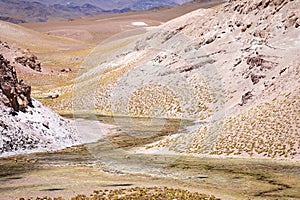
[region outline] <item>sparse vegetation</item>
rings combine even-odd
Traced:
[[[40,150],[49,151],[85,142],[90,143],[53,152],[27,154],[0,159],[1,198],[7,199],[25,196],[19,200],[87,200],[164,199],[177,200],[200,199],[213,200],[220,199],[209,194],[228,199],[299,199],[300,119],[300,98],[299,37],[300,17],[298,13],[300,1],[284,0],[232,0],[208,10],[198,10],[166,23],[164,19],[141,16],[139,11],[110,17],[88,16],[66,22],[53,19],[49,27],[35,24],[13,25],[0,21],[1,39],[30,50],[38,56],[29,60],[35,63],[37,57],[42,63],[35,72],[31,64],[24,70],[21,65],[17,67],[18,77],[32,84],[33,96],[58,112],[66,114],[71,113],[80,119],[73,120],[81,134],[79,138],[73,129],[66,133],[68,121],[59,118],[52,123],[52,115],[41,109],[42,105],[35,104],[22,112],[6,111],[1,118],[11,118],[9,126],[2,125],[2,146],[14,153],[20,153],[15,144],[21,144],[19,149],[26,153],[31,150],[31,143],[45,142]],[[19,133],[27,126],[29,135],[33,134],[34,138],[22,139],[24,135],[11,137],[15,131]],[[12,58],[16,52],[5,43],[3,52]],[[18,56],[10,63],[23,64],[28,61]],[[164,9],[170,14],[171,8],[159,8],[148,12],[154,15]],[[7,129],[20,123],[19,129]],[[135,24],[143,24],[143,28],[137,29]],[[49,137],[45,137],[48,130],[53,132]],[[36,120],[39,115],[42,120],[37,122],[29,120]],[[33,27],[41,32],[31,30],[26,27]],[[99,120],[101,127],[94,126]],[[40,128],[41,132],[33,132]],[[115,36],[111,34],[121,32]],[[190,2],[196,5],[197,1]],[[152,27],[159,24],[158,28]]]
[[[271,103],[262,103],[251,109],[234,117],[230,117],[225,120],[222,132],[219,136],[216,146],[212,154],[241,155],[275,158],[288,158],[292,159],[298,157],[300,153],[299,142],[300,144],[299,125],[300,121],[299,116],[300,107],[299,96],[300,88],[297,90],[277,97],[276,100]]]
[[[69,199],[72,200],[150,200],[154,199],[175,200],[173,199],[182,200],[221,200],[212,195],[201,194],[197,192],[190,192],[186,190],[179,189],[175,189],[164,187],[163,188],[157,187],[142,188],[140,187],[133,187],[135,188],[130,188],[110,190],[95,190],[90,196],[80,195]],[[45,197],[31,198],[29,199],[21,198],[18,200],[66,200],[61,197],[55,198]]]
[[[205,125],[189,134],[181,134],[175,137],[167,138],[154,145],[147,146],[149,148],[156,147],[160,148],[167,147],[171,150],[182,153],[195,153],[197,154],[205,152],[203,147],[210,144],[213,148],[210,152],[210,154],[233,156],[261,157],[293,159],[298,157],[300,153],[299,117],[300,113],[299,95],[300,87],[298,90],[281,95],[276,98],[270,103],[262,103],[234,117],[229,117],[223,120],[223,123],[214,123],[214,125]],[[217,140],[210,141],[207,137],[215,135]],[[213,126],[217,127],[217,131],[213,131]]]

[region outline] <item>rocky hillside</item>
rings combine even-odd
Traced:
[[[45,151],[61,149],[78,143],[78,138],[77,134],[73,128],[69,126],[68,122],[51,111],[30,96],[32,88],[21,80],[18,80],[14,64],[22,65],[24,69],[28,66],[30,70],[41,70],[40,65],[35,56],[27,53],[16,51],[15,61],[11,62],[5,58],[7,52],[3,51],[3,48],[11,48],[5,43],[1,43],[0,47],[0,113],[0,156],[37,151]]]
[[[197,119],[198,124],[190,128],[190,134],[180,134],[168,137],[164,140],[147,148],[168,149],[176,152],[202,154],[299,159],[300,152],[299,101],[300,83],[299,85],[300,20],[299,11],[300,1],[282,0],[271,1],[267,0],[231,0],[217,8],[205,10],[201,9],[171,21],[157,28],[153,28],[143,36],[132,38],[116,37],[96,48],[83,64],[83,69],[76,81],[75,94],[72,100],[65,100],[63,106],[68,107],[71,101],[78,111],[88,109],[104,114],[152,117],[185,118]]]
[[[26,70],[34,70],[38,72],[41,72],[42,68],[41,69],[41,64],[40,62],[35,55],[32,54],[28,49],[26,50],[22,50],[19,48],[13,46],[9,46],[8,43],[0,41],[0,51],[2,54],[2,56],[6,58],[10,63],[14,64],[14,67],[19,69]]]

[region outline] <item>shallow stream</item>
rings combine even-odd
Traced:
[[[160,153],[152,154],[135,153],[134,149],[159,140],[164,136],[180,132],[189,134],[186,128],[194,123],[188,120],[160,119],[132,118],[120,117],[93,116],[85,115],[77,119],[78,130],[89,135],[86,140],[96,137],[98,141],[56,152],[30,154],[0,159],[0,199],[7,200],[22,197],[50,196],[55,197],[61,196],[67,198],[82,194],[90,195],[94,189],[105,189],[126,188],[140,186],[162,186],[181,188],[211,194],[226,199],[300,199],[300,164],[295,162],[282,161],[266,159],[262,160],[250,159],[199,157],[185,155]],[[102,123],[110,124],[106,132],[101,129]]]

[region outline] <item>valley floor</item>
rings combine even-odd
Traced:
[[[146,13],[135,12],[114,17],[95,16],[68,21],[54,21],[47,23],[28,23],[21,26],[0,21],[1,40],[6,42],[2,48],[11,63],[15,62],[17,48],[30,49],[42,63],[42,72],[20,67],[16,68],[19,80],[23,79],[32,86],[32,96],[61,114],[85,111],[111,115],[117,114],[131,116],[130,123],[121,117],[96,116],[73,121],[85,144],[54,152],[36,153],[0,158],[0,200],[31,199],[47,196],[68,199],[80,195],[116,192],[120,189],[128,193],[137,190],[144,194],[148,192],[180,192],[190,195],[187,191],[210,195],[220,199],[271,200],[284,199],[293,200],[300,199],[300,164],[299,160],[300,144],[299,138],[300,122],[299,51],[299,1],[280,0],[276,1],[229,1],[221,6],[206,10],[195,11],[170,22],[169,20],[194,10],[192,3],[184,11],[183,7],[158,11],[152,10]],[[176,118],[192,118],[212,126],[204,127],[190,131],[186,129],[193,122],[180,120]],[[209,141],[215,142],[215,136],[219,137],[215,154],[220,156],[194,156],[204,153],[211,154]],[[169,147],[170,152],[151,152],[154,143],[160,141],[162,149]],[[188,136],[173,140],[162,140],[177,133]],[[149,116],[174,118],[161,122],[155,119],[144,120]],[[135,22],[143,22],[149,26],[136,27]],[[233,158],[228,156],[243,156],[246,151],[248,158]],[[249,158],[255,150],[260,157]],[[149,150],[146,155],[139,147]],[[223,1],[215,0],[213,6]]]
[[[66,149],[58,152],[29,154],[0,159],[0,180],[1,184],[0,191],[0,199],[4,200],[45,196],[69,198],[74,197],[80,194],[88,196],[95,191],[106,191],[124,189],[128,191],[168,187],[169,188],[182,189],[203,194],[213,195],[222,199],[300,199],[300,163],[265,159],[244,159],[199,157],[178,155],[155,155],[134,153],[128,150],[129,146],[123,147],[117,147],[108,136],[114,132],[112,128],[108,135],[102,135],[101,139],[97,142]],[[118,127],[119,131],[125,127]]]

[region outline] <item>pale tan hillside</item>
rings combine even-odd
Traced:
[[[144,33],[148,31],[148,27],[155,26],[200,7],[208,7],[220,4],[223,0],[214,0],[210,1],[203,1],[191,4],[186,4],[179,7],[175,7],[159,8],[147,11],[137,11],[121,14],[113,14],[89,16],[70,20],[58,19],[43,23],[30,23],[17,25],[0,21],[0,41],[7,42],[12,49],[4,50],[11,53],[19,47],[30,50],[30,52],[34,53],[41,62],[41,72],[36,72],[25,70],[18,71],[19,77],[29,82],[33,88],[33,96],[48,105],[59,104],[64,104],[63,99],[67,99],[68,104],[72,106],[72,90],[74,86],[74,82],[84,60],[94,49],[94,45],[102,42],[106,39],[118,33],[125,33],[121,37],[125,38]],[[62,97],[56,101],[48,97],[56,97],[60,96]],[[72,110],[68,105],[64,110]]]
[[[80,49],[84,45],[88,45],[82,42],[70,39],[51,36],[25,28],[19,25],[14,24],[2,21],[0,21],[0,28],[1,32],[0,39],[9,43],[14,43],[19,46],[23,48],[27,48],[34,52],[41,53],[45,53],[56,50],[57,51],[64,51],[72,49]]]
[[[6,42],[13,48],[15,47],[18,48],[28,49],[35,54],[42,62],[43,66],[45,66],[44,71],[46,70],[48,66],[59,67],[63,68],[68,67],[73,65],[77,62],[77,65],[82,63],[78,60],[87,55],[89,49],[93,48],[93,45],[81,41],[63,37],[53,36],[42,33],[14,24],[2,21],[0,21],[0,32],[1,30],[0,39],[1,41]],[[52,68],[47,71],[53,70]]]
[[[201,7],[209,7],[217,5],[223,2],[222,0],[214,0],[210,1],[197,1],[185,4],[178,7],[157,8],[147,11],[136,11],[120,14],[113,14],[88,16],[70,20],[59,19],[41,23],[28,23],[15,25],[3,22],[3,28],[6,27],[9,31],[1,36],[3,41],[7,41],[12,46],[15,44],[24,48],[29,48],[31,52],[35,53],[42,64],[42,73],[28,73],[25,71],[20,71],[19,76],[30,83],[33,88],[33,96],[60,112],[63,110],[70,112],[71,110],[74,81],[78,75],[78,70],[86,68],[87,62],[93,62],[88,68],[93,67],[95,58],[91,58],[97,52],[97,54],[110,53],[105,47],[102,49],[101,45],[94,49],[94,46],[88,43],[97,44],[129,37],[130,38],[150,31],[152,26],[156,26],[169,20]],[[128,44],[128,42],[121,42],[120,44],[116,41],[113,49],[118,49]],[[60,97],[53,100],[48,96]],[[96,55],[96,60],[100,56]],[[112,36],[117,34],[121,34],[113,37]],[[67,104],[69,106],[62,107]]]
[[[29,23],[19,24],[25,27],[41,32],[51,35],[61,36],[91,43],[98,44],[104,40],[111,37],[113,35],[126,31],[135,29],[161,25],[161,24],[195,10],[201,8],[206,8],[218,5],[224,2],[223,0],[198,0],[174,7],[168,7],[156,8],[144,11],[134,11],[118,14],[105,14],[89,16],[84,16],[79,18],[75,18],[71,20],[63,19],[56,19],[41,23]],[[134,22],[144,22],[144,25],[135,25]],[[141,31],[145,33],[145,30]]]
[[[68,84],[76,77],[76,73],[84,58],[94,46],[88,43],[73,39],[49,35],[42,33],[14,24],[2,21],[0,21],[0,41],[7,42],[10,48],[6,48],[5,52],[12,55],[17,51],[19,47],[23,49],[28,49],[38,57],[42,64],[41,72],[37,72],[25,70],[19,70],[18,73],[20,78],[29,82],[33,87],[33,96],[38,98],[46,95],[42,94],[50,88],[54,88],[60,85],[64,85]],[[69,73],[61,72],[62,70],[71,68],[69,69],[73,70]]]
[[[143,36],[114,38],[97,47],[86,59],[76,81],[74,98],[70,100],[71,92],[53,103],[58,111],[63,108],[75,109],[75,112],[89,111],[104,114],[151,117],[190,118],[198,120],[199,124],[192,128],[194,134],[171,136],[158,145],[154,144],[152,148],[166,147],[177,152],[239,156],[269,157],[299,159],[299,81],[300,24],[298,8],[300,7],[300,1],[279,0],[275,1],[261,0],[245,1],[231,1],[217,8],[205,10],[201,9],[173,20],[157,28],[153,28]],[[63,101],[62,105],[54,104]]]
[[[299,64],[300,25],[298,9],[300,5],[300,1],[256,1],[252,3],[248,1],[232,1],[216,12],[206,12],[210,21],[208,27],[202,22],[204,30],[196,31],[190,26],[185,29],[185,34],[198,40],[200,48],[211,53],[216,53],[213,57],[216,62],[214,64],[222,76],[221,82],[223,90],[224,102],[220,119],[216,114],[217,121],[213,123],[195,126],[190,136],[182,134],[178,136],[168,138],[164,141],[154,145],[160,147],[167,147],[171,150],[179,152],[202,154],[213,154],[220,155],[280,158],[287,158],[299,160],[300,148],[300,129],[299,125],[300,107],[299,95],[300,83]],[[219,18],[218,13],[228,13],[228,17]],[[200,35],[205,37],[197,37],[196,32]],[[201,16],[205,13],[197,12]],[[216,107],[215,112],[221,109]],[[196,25],[195,21],[190,23]]]

